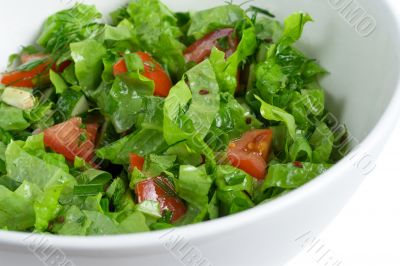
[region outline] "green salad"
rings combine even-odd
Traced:
[[[342,156],[338,148],[347,132],[334,130],[335,123],[325,108],[325,95],[317,80],[327,73],[314,59],[310,59],[292,45],[300,39],[304,26],[313,19],[307,13],[293,13],[280,24],[269,11],[253,6],[245,9],[239,5],[228,4],[207,10],[175,13],[158,0],[135,0],[111,13],[111,22],[105,23],[95,6],[80,4],[52,15],[46,20],[36,43],[11,56],[8,68],[0,77],[0,229],[68,235],[96,235],[132,233],[163,229],[211,220],[246,210],[296,189],[325,171]]]

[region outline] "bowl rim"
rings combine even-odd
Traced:
[[[45,239],[49,241],[53,247],[58,248],[63,251],[77,251],[81,252],[90,251],[115,251],[114,256],[119,255],[118,252],[128,248],[133,252],[138,252],[149,251],[149,249],[162,246],[163,242],[159,241],[170,232],[173,231],[175,235],[183,236],[188,240],[201,240],[212,235],[216,236],[238,228],[258,218],[268,216],[309,196],[306,196],[327,186],[341,173],[352,167],[353,162],[350,158],[364,151],[369,151],[385,142],[394,127],[399,119],[396,114],[400,108],[400,75],[399,75],[392,99],[379,120],[372,130],[360,144],[341,160],[334,165],[327,171],[299,188],[285,195],[265,204],[258,205],[248,210],[238,213],[212,220],[170,229],[139,233],[115,235],[95,236],[67,236],[39,234],[25,232],[7,231],[0,230],[0,246],[13,247],[20,247],[24,246],[25,241],[32,237]],[[398,33],[396,42],[400,43],[400,7],[395,0],[384,0],[380,3],[387,6],[387,10],[396,22],[395,28]],[[107,253],[107,256],[113,256],[113,253]]]

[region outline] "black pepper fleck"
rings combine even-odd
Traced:
[[[294,163],[293,161],[293,166],[297,167],[298,168],[303,168],[303,164],[301,162],[297,161],[295,161]]]
[[[205,89],[201,89],[199,92],[200,95],[205,95],[209,94],[209,91]]]
[[[248,125],[252,123],[252,118],[251,117],[247,117],[245,120],[246,124]]]
[[[60,216],[56,218],[56,222],[61,224],[64,223],[65,219],[65,217],[64,216]]]

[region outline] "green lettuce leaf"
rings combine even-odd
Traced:
[[[204,138],[208,133],[219,110],[220,102],[219,88],[210,61],[206,60],[200,64],[189,70],[186,74],[188,84],[183,80],[173,87],[165,101],[164,110],[164,119],[163,123],[164,133],[164,137],[169,146],[182,141],[186,142],[187,146],[198,154],[203,154],[212,168],[215,164],[215,157],[213,152],[209,146],[204,142]]]
[[[132,1],[127,8],[127,12],[129,15],[129,20],[133,23],[137,40],[141,50],[150,52],[156,59],[163,64],[174,79],[180,79],[185,69],[185,61],[183,55],[183,51],[185,46],[177,39],[183,35],[180,29],[177,25],[177,19],[172,11],[158,0],[139,0],[137,1]],[[146,24],[142,22],[146,20]]]
[[[86,235],[101,235],[116,234],[120,233],[120,231],[118,227],[118,225],[114,220],[102,213],[94,211],[83,211],[90,225],[87,229]]]
[[[134,27],[131,22],[126,19],[120,21],[117,26],[113,27],[115,26],[105,25],[104,28],[103,36],[102,38],[106,41],[126,41],[124,40],[132,41],[132,43],[136,43],[137,41],[135,37],[136,37],[134,31]]]
[[[274,19],[264,17],[257,20],[255,24],[256,32],[257,39],[264,41],[268,41],[277,42],[281,37],[283,32],[283,28],[280,22],[279,22]]]
[[[65,189],[64,185],[60,184],[53,184],[48,186],[43,190],[37,185],[28,181],[24,181],[15,192],[27,199],[32,203],[34,208],[36,220],[35,221],[35,231],[46,231],[48,228],[50,220],[51,221],[56,217],[61,208],[59,201],[61,194]]]
[[[244,10],[240,6],[229,4],[205,10],[195,12],[191,13],[191,22],[190,27],[188,31],[188,35],[193,37],[198,40],[205,36],[205,35],[218,29],[232,27],[230,28],[234,28],[238,22],[248,19],[248,18]]]
[[[90,225],[90,222],[86,218],[85,214],[81,211],[79,207],[73,205],[67,208],[62,214],[63,220],[64,220],[62,224],[55,224],[52,230],[53,233],[61,235],[79,235],[84,236]]]
[[[274,164],[269,167],[268,174],[262,186],[263,190],[275,187],[287,189],[294,189],[299,187],[303,185],[324,172],[330,168],[330,164],[317,164],[305,162],[298,165],[294,163],[284,164]]]
[[[219,93],[219,87],[216,79],[215,74],[209,61],[207,60],[196,66],[187,72],[186,75],[192,95],[192,101],[185,115],[193,122],[193,126],[196,133],[200,138],[204,138],[211,126],[219,109],[220,98]],[[207,93],[203,92],[205,89]]]
[[[194,136],[202,140],[207,134],[219,110],[220,99],[219,92],[219,87],[212,67],[209,61],[205,61],[191,69],[186,74],[188,84],[182,81],[172,88],[168,96],[165,101],[164,110],[164,135],[167,143],[174,144],[178,142]]]
[[[126,183],[122,178],[118,177],[118,178],[114,179],[110,186],[107,189],[106,194],[108,198],[109,198],[114,207],[116,212],[132,211],[134,208],[135,204],[130,193],[127,189],[127,185]]]
[[[30,125],[26,119],[24,118],[24,114],[23,110],[0,103],[0,129],[2,129],[6,131],[16,131],[23,130],[29,127]]]
[[[144,77],[138,73],[133,72],[120,76],[116,77],[112,84],[102,83],[97,90],[93,92],[91,96],[95,99],[97,104],[104,116],[112,122],[117,133],[121,133],[126,131],[133,127],[137,122],[138,115],[146,110],[146,106],[149,105],[148,101],[157,101],[155,98],[151,97],[145,100],[144,98],[152,94],[154,90],[154,82]]]
[[[116,164],[129,164],[129,154],[134,153],[138,154],[142,156],[155,153],[159,153],[168,148],[168,146],[164,140],[162,131],[152,129],[148,129],[144,128],[137,131],[119,140],[96,151],[96,153],[100,158],[109,160]]]
[[[176,189],[178,194],[181,198],[185,200],[191,205],[200,210],[207,207],[209,201],[208,196],[209,191],[213,182],[212,178],[206,173],[205,167],[196,167],[188,165],[181,165],[179,172],[179,178],[176,182]]]
[[[41,34],[37,41],[38,44],[45,48],[49,52],[60,53],[61,50],[66,48],[70,43],[84,40],[94,35],[99,29],[99,25],[95,24],[97,19],[101,18],[101,15],[94,6],[82,4],[76,4],[73,8],[67,9],[56,13],[48,18],[45,23]]]
[[[296,133],[296,135],[291,146],[290,145],[289,153],[290,161],[308,161],[308,162],[312,161],[312,149],[308,141],[304,136],[301,131]]]
[[[34,207],[36,215],[36,220],[35,224],[36,230],[42,231],[46,229],[50,221],[55,218],[60,208],[59,202],[64,198],[69,197],[76,182],[75,178],[61,168],[47,162],[40,157],[44,157],[44,150],[38,149],[39,150],[32,149],[32,143],[38,143],[38,139],[43,140],[43,134],[28,138],[27,143],[19,142],[13,142],[8,145],[5,155],[6,159],[7,176],[19,183],[24,183],[32,190],[40,191],[39,195],[30,199],[34,202]],[[35,151],[39,156],[38,158],[32,153]]]
[[[6,147],[7,147],[4,143],[0,141],[0,175],[2,175],[6,173],[5,160],[5,155]]]
[[[145,162],[143,168],[143,173],[148,177],[154,177],[158,176],[162,173],[167,171],[174,166],[177,156],[175,155],[161,155],[151,154],[145,157]]]
[[[249,56],[253,55],[257,47],[256,33],[254,27],[250,27],[243,30],[242,37],[240,42],[236,50],[229,58],[225,60],[225,53],[221,51],[214,47],[210,56],[210,61],[213,66],[221,91],[228,92],[234,94],[238,86],[237,81],[237,77],[238,69],[242,62],[244,62]]]
[[[253,193],[253,178],[249,175],[241,170],[229,165],[219,165],[216,169],[215,173],[217,189],[216,192],[216,196],[221,205],[219,210],[221,215],[226,215],[236,213],[250,208],[254,206],[254,204],[250,197]]]
[[[173,155],[177,157],[177,162],[181,165],[191,165],[196,166],[200,165],[203,161],[203,159],[200,153],[190,147],[189,146],[187,142],[180,142],[174,145],[173,145],[166,150],[165,154],[169,155]]]
[[[189,126],[190,120],[183,114],[187,110],[187,106],[192,98],[192,94],[188,86],[185,81],[180,81],[173,87],[172,87],[168,96],[165,101],[164,108],[164,119],[163,123],[164,131],[164,138],[168,144],[174,144],[186,139],[186,138],[190,137],[190,132],[188,133],[184,132],[188,127],[191,131],[193,127],[192,123]],[[183,129],[179,128],[183,126],[187,127]]]
[[[280,42],[281,45],[290,45],[294,44],[297,40],[299,40],[303,32],[304,26],[307,22],[313,21],[313,20],[309,14],[305,13],[295,13],[286,18],[284,24],[284,29]]]
[[[72,58],[75,63],[75,73],[81,87],[83,91],[87,92],[96,88],[100,83],[101,79],[101,75],[103,68],[102,60],[106,53],[106,50],[103,45],[99,42],[92,39],[88,39],[80,42],[71,43],[70,47],[71,53]]]
[[[36,217],[32,202],[24,197],[19,195],[15,192],[9,190],[3,186],[0,185],[0,228],[10,230],[18,230],[23,231],[31,228],[34,226]]]
[[[310,139],[310,143],[313,149],[312,154],[312,161],[315,163],[320,163],[327,162],[329,159],[331,155],[333,149],[334,141],[335,138],[333,133],[332,132],[325,123],[321,122],[316,128]]]
[[[149,227],[147,225],[146,221],[146,217],[140,212],[136,212],[138,211],[132,213],[127,217],[119,223],[119,227],[120,233],[124,234],[131,233],[145,232],[149,231]]]
[[[117,164],[129,164],[129,153],[135,153],[143,156],[151,154],[158,154],[168,148],[168,145],[164,139],[163,128],[163,120],[164,116],[163,111],[164,102],[160,97],[144,97],[144,103],[140,111],[136,117],[136,124],[140,127],[132,133],[97,150],[96,153],[100,158],[109,160]]]
[[[260,113],[265,119],[274,121],[283,122],[286,126],[288,130],[289,135],[293,138],[295,137],[296,131],[296,125],[294,117],[290,114],[284,110],[278,107],[269,104],[263,101],[260,97],[256,96],[256,97],[261,103]]]
[[[216,151],[225,150],[230,141],[243,135],[243,133],[253,129],[259,128],[263,125],[252,113],[245,103],[239,103],[237,99],[229,93],[220,93],[220,108],[206,138],[206,143]]]
[[[4,130],[0,127],[0,142],[4,142],[2,143],[6,144],[10,143],[13,138],[13,136],[8,132]]]
[[[246,191],[251,196],[253,192],[253,177],[252,177],[243,171],[235,167],[228,165],[218,165],[215,172],[216,179],[216,183],[218,190],[230,192],[228,191]]]
[[[66,90],[68,89],[68,87],[62,76],[57,73],[51,69],[50,70],[50,80],[52,83],[54,87],[57,94],[61,94],[62,93]]]
[[[246,210],[255,206],[255,204],[254,203],[246,193],[242,191],[229,191],[217,190],[217,197],[221,204],[220,211],[222,216],[223,215],[227,215],[237,213]]]

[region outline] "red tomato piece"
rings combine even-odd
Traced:
[[[46,71],[49,71],[49,63],[45,62],[43,63],[42,63],[30,70],[24,71],[23,70],[4,73],[1,79],[0,83],[5,85],[7,86],[32,88],[36,86],[41,79],[48,79],[48,74],[46,75]]]
[[[206,59],[206,58],[210,56],[213,47],[217,47],[220,50],[225,52],[226,58],[232,55],[236,50],[238,45],[238,41],[235,35],[235,30],[232,28],[226,28],[224,29],[217,30],[211,33],[200,39],[187,48],[184,53],[185,58],[187,62],[192,62],[199,63]],[[223,48],[218,41],[224,38],[227,38],[227,42]]]
[[[98,125],[94,123],[88,124],[86,125],[82,123],[82,118],[76,117],[64,122],[56,125],[44,130],[44,140],[45,146],[50,148],[56,152],[65,156],[67,160],[73,161],[76,156],[83,158],[83,159],[91,164],[95,154],[95,143]]]
[[[172,222],[176,221],[180,218],[186,213],[187,209],[185,205],[181,199],[175,195],[175,191],[173,185],[169,181],[169,180],[163,177],[155,177],[140,182],[136,184],[135,191],[138,203],[148,200],[154,201],[158,201],[160,205],[161,210],[168,210],[172,212]]]
[[[69,60],[63,62],[57,66],[56,64],[53,64],[52,68],[55,72],[60,73],[61,73],[73,62]]]
[[[86,124],[86,128],[87,134],[88,139],[94,143],[96,142],[96,138],[98,129],[99,127],[98,123],[93,123],[95,122]]]
[[[116,62],[113,67],[113,72],[114,76],[120,75],[128,72],[128,70],[124,59],[122,58]]]
[[[228,159],[232,165],[246,172],[259,180],[264,179],[266,174],[267,162],[271,147],[272,143],[272,131],[268,129],[263,129],[261,130],[253,130],[245,133],[241,138],[230,143],[228,151]]]
[[[170,78],[166,72],[159,63],[154,60],[148,53],[142,52],[135,53],[142,59],[144,66],[144,70],[141,74],[149,79],[154,81],[155,87],[154,95],[157,96],[164,97],[168,96],[170,90],[172,86],[172,83]],[[114,76],[116,76],[128,72],[128,70],[124,59],[121,59],[115,63],[113,70]]]
[[[49,59],[30,70],[18,70],[6,73],[3,74],[0,83],[9,86],[20,87],[33,88],[41,83],[45,83],[49,82],[49,77],[50,65],[53,70],[60,73],[64,71],[71,63],[71,61],[66,61],[62,63],[58,66],[56,64],[52,64],[51,59]],[[48,55],[40,53],[36,54],[21,54],[21,63],[25,64],[35,60],[45,59],[49,57]]]
[[[145,161],[144,157],[138,155],[133,153],[131,153],[129,154],[130,162],[130,168],[132,171],[135,167],[139,170],[142,171],[143,169],[144,161]]]

